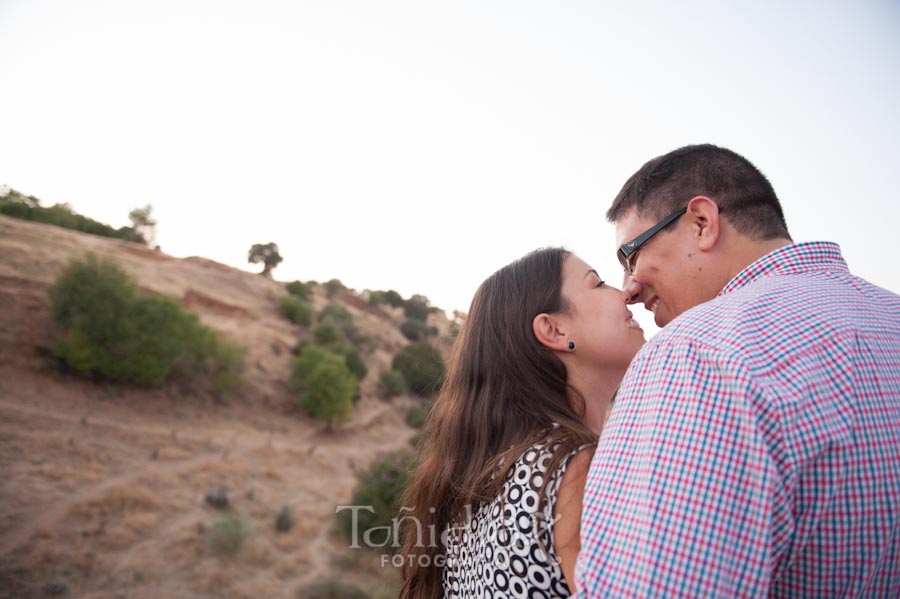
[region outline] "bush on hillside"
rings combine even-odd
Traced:
[[[288,293],[304,301],[308,301],[312,290],[312,284],[308,283],[304,283],[298,280],[285,284],[285,288]]]
[[[409,319],[403,322],[400,327],[401,332],[409,341],[424,341],[430,336],[438,334],[435,326],[430,326],[421,321]]]
[[[282,313],[287,319],[302,326],[307,326],[311,323],[312,311],[312,306],[308,303],[292,295],[288,295],[279,298],[279,306]]]
[[[393,360],[392,367],[402,373],[410,391],[419,395],[427,397],[432,395],[438,391],[443,381],[444,371],[444,363],[440,354],[429,343],[419,342],[408,345],[399,351]]]
[[[368,300],[370,304],[377,305],[386,304],[396,308],[397,307],[403,307],[404,303],[404,299],[402,297],[397,291],[393,290],[381,291],[383,290],[368,290]]]
[[[363,361],[358,350],[349,346],[336,346],[327,348],[344,358],[347,365],[350,370],[360,381],[366,377],[368,370]]]
[[[236,513],[223,513],[216,516],[206,535],[207,544],[210,554],[217,556],[232,556],[239,553],[250,533],[249,525],[245,517]]]
[[[343,343],[343,336],[340,328],[333,318],[328,317],[324,319],[319,318],[319,322],[313,331],[313,336],[317,344],[325,346],[339,344]]]
[[[372,506],[374,513],[367,510],[357,510],[357,530],[361,536],[366,530],[376,527],[390,527],[399,507],[399,501],[408,482],[413,460],[413,454],[407,450],[386,455],[375,460],[368,469],[357,474],[358,482],[350,504],[356,506]],[[352,533],[352,511],[348,509],[337,513],[339,529],[350,539]],[[384,542],[383,538],[375,538],[374,542]]]
[[[337,303],[329,303],[319,312],[318,317],[319,320],[330,318],[343,329],[353,324],[353,320],[352,316],[345,306]]]
[[[177,303],[167,298],[136,296],[134,284],[114,262],[89,255],[82,261],[72,261],[59,277],[50,292],[54,321],[66,330],[64,336],[54,343],[53,352],[73,369],[84,374],[149,386],[162,384],[174,374],[180,372],[190,376],[199,375],[218,395],[239,381],[242,352],[240,348],[222,340],[198,321],[196,315],[184,312]]]
[[[32,196],[26,196],[14,190],[10,190],[5,196],[0,197],[0,213],[14,218],[47,224],[79,231],[95,235],[120,239],[139,243],[147,245],[147,241],[141,234],[132,227],[121,227],[117,229],[75,212],[69,204],[56,204],[50,207],[42,207],[38,199]]]
[[[327,297],[329,298],[333,297],[335,293],[346,288],[342,282],[338,278],[334,278],[324,283],[325,288]]]
[[[181,357],[185,353],[188,337],[193,334],[196,325],[177,303],[168,298],[158,297],[138,297],[133,301],[128,317],[129,333],[111,357],[115,358],[116,352],[130,359],[112,362],[120,366],[124,377],[140,385],[159,385],[167,380]],[[106,366],[106,361],[101,361],[102,368]]]
[[[124,326],[129,307],[135,296],[135,286],[123,270],[113,261],[99,259],[95,254],[88,254],[83,261],[71,261],[57,279],[49,294],[51,300],[53,317],[58,326],[69,327],[85,320],[90,320],[98,334],[104,333],[117,338],[122,335],[115,328]]]
[[[394,290],[389,290],[385,292],[385,300],[387,304],[395,308],[402,307],[404,303],[402,296]]]
[[[427,321],[427,318],[430,311],[428,298],[421,295],[414,295],[409,300],[404,301],[404,314],[407,319],[418,321],[423,323]]]
[[[186,339],[186,351],[179,369],[197,388],[210,389],[217,398],[223,398],[229,391],[240,384],[245,351],[243,347],[222,337],[207,327],[201,325],[195,314],[189,314],[192,324],[192,330]]]
[[[317,316],[318,321],[321,323],[328,321],[332,322],[337,328],[337,338],[331,341],[319,341],[319,343],[325,345],[331,343],[335,343],[343,345],[364,346],[368,346],[370,339],[361,333],[354,322],[352,315],[343,305],[335,303],[329,303],[320,312]],[[329,331],[321,334],[327,337],[331,337],[333,332]]]
[[[354,398],[358,386],[357,379],[348,367],[343,357],[320,347],[307,346],[294,361],[291,382],[298,395],[301,407],[312,416],[324,419],[330,428],[335,424],[350,421]]]
[[[406,392],[406,383],[402,373],[398,370],[382,371],[379,378],[381,395],[388,398],[400,395]]]
[[[428,413],[428,407],[421,405],[413,405],[408,410],[405,419],[406,424],[412,428],[416,429],[420,429],[424,426]]]
[[[330,343],[317,346],[342,357],[347,365],[348,369],[357,377],[358,381],[364,379],[368,372],[368,370],[358,351],[354,348],[336,343]],[[291,351],[294,356],[299,356],[307,347],[315,347],[309,339],[300,339]],[[360,399],[360,390],[358,384],[353,399],[354,403]]]
[[[295,345],[291,350],[292,355],[297,356],[307,347],[312,346],[312,342],[307,338],[301,338]]]

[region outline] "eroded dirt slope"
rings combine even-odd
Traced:
[[[287,383],[293,346],[306,331],[281,318],[276,301],[284,292],[282,284],[201,258],[178,259],[133,244],[0,217],[0,597],[44,596],[63,587],[65,597],[294,597],[298,586],[330,576],[367,587],[375,597],[391,595],[393,572],[379,568],[373,557],[346,550],[346,542],[332,534],[335,506],[349,501],[355,482],[354,472],[382,453],[407,448],[414,433],[402,420],[411,398],[382,401],[376,394],[378,376],[406,341],[398,330],[400,314],[369,306],[349,291],[333,298],[347,305],[361,331],[375,340],[375,349],[364,356],[369,370],[351,423],[331,434],[298,410]],[[66,262],[90,252],[115,258],[145,292],[174,297],[213,328],[246,347],[245,387],[227,405],[171,387],[149,390],[85,380],[63,373],[45,351],[54,335],[47,292]],[[217,511],[203,502],[206,491],[219,485],[226,488],[234,510],[246,516],[253,532],[237,558],[212,557],[204,536]],[[297,523],[289,533],[275,532],[274,517],[284,505],[291,506]],[[317,310],[328,302],[320,290],[312,300]]]

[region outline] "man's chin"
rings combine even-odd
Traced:
[[[654,313],[654,321],[657,326],[661,328],[667,325],[672,319],[668,314],[664,312],[657,309]]]

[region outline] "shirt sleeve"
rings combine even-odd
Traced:
[[[774,506],[784,495],[778,472],[765,442],[778,428],[760,420],[753,406],[766,401],[740,360],[687,341],[672,341],[645,348],[631,367],[617,399],[614,411],[597,447],[586,486],[581,531],[582,550],[575,570],[579,597],[766,597],[772,573],[773,528],[782,522],[783,510]]]

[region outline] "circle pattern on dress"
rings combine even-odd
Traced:
[[[552,526],[557,493],[568,461],[576,452],[563,459],[555,472],[547,473],[547,467],[558,446],[538,443],[524,452],[511,468],[499,495],[492,503],[479,505],[477,512],[473,508],[471,521],[457,523],[448,530],[446,552],[459,558],[447,561],[443,575],[445,597],[468,599],[491,597],[554,599],[570,597],[571,593],[562,573],[558,557],[553,546]],[[544,504],[539,512],[541,487],[546,479]]]

